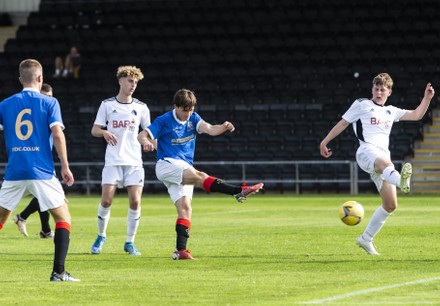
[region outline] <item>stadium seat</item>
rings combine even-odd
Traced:
[[[87,114],[77,115],[80,107],[98,106],[101,100],[116,91],[113,75],[117,65],[134,64],[142,68],[145,78],[139,85],[135,96],[148,103],[153,118],[171,108],[172,94],[179,88],[186,87],[196,91],[201,116],[212,123],[220,123],[226,120],[233,122],[237,129],[234,133],[213,138],[227,140],[218,144],[202,136],[198,138],[203,147],[208,146],[209,150],[203,154],[201,148],[197,148],[196,156],[205,160],[270,158],[271,160],[320,158],[317,146],[319,140],[341,116],[356,98],[370,96],[371,80],[378,72],[388,71],[395,81],[395,90],[389,101],[397,106],[413,107],[419,103],[427,80],[439,81],[437,66],[426,60],[433,57],[439,44],[436,39],[440,22],[436,19],[438,7],[425,6],[406,1],[401,5],[381,3],[382,10],[377,11],[377,2],[350,2],[342,0],[319,2],[245,0],[223,1],[123,1],[124,5],[114,0],[87,1],[83,0],[67,1],[42,0],[39,12],[29,13],[27,25],[19,27],[16,38],[6,42],[5,53],[0,55],[2,85],[0,94],[4,97],[20,87],[17,81],[9,80],[9,75],[16,75],[16,64],[25,56],[39,56],[49,76],[52,72],[54,55],[65,53],[72,41],[79,42],[84,60],[80,81],[70,83],[45,77],[54,85],[56,94],[62,102],[64,115],[69,124],[84,124],[80,132],[88,133],[93,119]],[[401,124],[400,134],[410,135],[406,140],[393,135],[391,142],[397,148],[392,157],[403,160],[414,139],[421,137],[420,126]],[[348,133],[334,142],[340,158],[352,159],[356,142],[352,135]],[[72,150],[73,161],[87,158],[78,150]],[[102,161],[102,154],[95,155],[89,154],[88,160]],[[374,27],[379,24],[384,35],[375,35]],[[313,183],[301,188],[319,188],[323,187]],[[332,177],[334,173],[322,173],[326,177]],[[432,105],[437,106],[439,101],[433,100]],[[98,151],[92,144],[90,150]],[[259,148],[266,148],[264,155]]]

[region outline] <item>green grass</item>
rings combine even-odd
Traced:
[[[81,279],[80,283],[49,283],[53,254],[53,242],[38,238],[39,218],[35,214],[28,219],[29,238],[23,238],[10,219],[0,233],[0,272],[1,304],[40,305],[290,305],[306,303],[403,305],[440,304],[440,267],[439,241],[440,207],[438,197],[410,196],[399,195],[399,208],[376,238],[376,245],[381,256],[375,257],[367,255],[355,245],[355,238],[362,232],[380,201],[379,196],[315,195],[257,195],[240,205],[228,196],[196,194],[193,203],[192,229],[189,247],[198,261],[172,261],[171,256],[175,243],[174,227],[176,216],[174,207],[167,196],[144,196],[141,222],[136,239],[136,245],[143,255],[139,257],[128,256],[123,250],[126,229],[127,195],[121,192],[114,201],[107,239],[102,255],[90,255],[90,247],[96,236],[96,214],[99,197],[69,196],[70,207],[73,218],[71,241],[66,267],[72,275]],[[344,225],[338,218],[338,208],[345,200],[354,199],[365,205],[366,218],[361,224],[351,227]],[[18,206],[21,210],[29,199]]]

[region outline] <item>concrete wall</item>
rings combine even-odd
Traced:
[[[39,7],[41,0],[0,0],[0,12],[26,12],[37,11]]]
[[[41,0],[0,0],[0,13],[5,13],[9,14],[13,26],[17,26],[26,24],[29,13],[33,11],[38,11]]]

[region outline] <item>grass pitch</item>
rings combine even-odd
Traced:
[[[175,243],[175,210],[168,196],[144,196],[141,222],[136,238],[136,245],[143,255],[139,257],[130,256],[123,251],[126,230],[127,196],[123,193],[116,196],[112,209],[107,240],[101,255],[90,255],[90,248],[96,237],[96,214],[99,197],[69,196],[70,207],[73,218],[71,242],[65,268],[74,276],[81,279],[80,283],[49,283],[53,254],[53,242],[38,238],[39,219],[36,214],[30,217],[27,224],[29,239],[21,236],[11,218],[0,233],[1,287],[1,305],[192,305],[245,305],[358,304],[401,305],[440,304],[440,283],[439,244],[440,202],[438,197],[399,195],[399,208],[390,218],[375,240],[377,249],[382,255],[377,257],[369,256],[355,244],[355,238],[362,232],[380,201],[379,196],[315,195],[279,195],[259,194],[252,197],[244,204],[237,204],[231,196],[196,194],[193,203],[192,231],[188,246],[198,261],[172,261],[171,256]],[[338,219],[338,208],[344,202],[351,199],[363,203],[367,217],[359,225],[351,227],[345,225]],[[23,209],[29,199],[25,199],[18,209]]]

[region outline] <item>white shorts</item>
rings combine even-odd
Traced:
[[[39,200],[40,211],[45,211],[57,208],[67,203],[63,189],[58,179],[54,176],[51,180],[32,180],[4,181],[0,190],[0,206],[10,211],[14,211],[17,207],[21,199],[25,196],[31,194]]]
[[[389,159],[391,158],[389,150],[388,152],[375,146],[370,144],[362,144],[357,150],[356,155],[356,159],[357,163],[362,170],[369,174],[372,180],[375,184],[378,191],[380,192],[382,188],[383,184],[383,178],[381,174],[375,171],[375,162],[378,157],[384,156]]]
[[[144,179],[145,175],[144,168],[140,166],[104,166],[102,173],[102,185],[106,184],[111,185],[117,185],[118,188],[121,188],[129,186],[144,186]]]
[[[156,175],[158,179],[164,183],[174,204],[178,200],[184,196],[188,197],[192,200],[194,185],[182,185],[183,175],[183,171],[191,167],[193,167],[184,161],[170,158],[166,158],[165,160],[159,160],[156,164]]]

